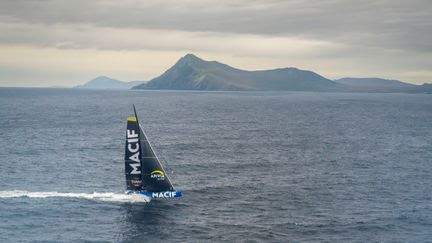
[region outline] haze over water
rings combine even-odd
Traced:
[[[54,241],[65,242],[99,241],[118,242],[157,241],[178,242],[213,242],[217,241],[278,242],[426,242],[432,238],[431,174],[432,170],[432,95],[345,93],[264,92],[93,91],[68,89],[28,89],[0,88],[0,242]],[[132,114],[132,104],[136,105],[140,120],[159,155],[175,186],[185,194],[182,198],[173,200],[155,200],[147,205],[131,202],[124,198],[124,147],[126,117]]]

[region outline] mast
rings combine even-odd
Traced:
[[[134,116],[135,114],[136,121],[139,126],[139,124],[138,117],[136,111],[134,104],[133,103]]]

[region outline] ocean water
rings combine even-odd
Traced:
[[[93,91],[68,89],[27,89],[1,88],[0,93],[0,242],[432,242],[432,95],[344,93],[270,92]],[[167,200],[155,200],[148,204],[133,202],[124,196],[124,144],[126,117],[132,114],[132,104],[136,105],[140,120],[177,189],[185,192],[182,198]]]

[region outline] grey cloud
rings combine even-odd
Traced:
[[[25,53],[11,53],[7,56],[0,52],[0,68],[17,68],[21,71],[9,69],[8,74],[22,75],[27,70],[29,74],[22,80],[31,80],[31,74],[50,77],[53,63],[64,62],[63,73],[54,79],[70,80],[71,73],[66,73],[70,65],[62,55],[77,52],[86,57],[95,58],[94,51],[121,51],[113,55],[120,59],[123,50],[128,50],[127,58],[133,57],[134,52],[160,53],[176,56],[173,60],[185,52],[205,53],[217,57],[229,57],[253,68],[287,66],[293,65],[314,70],[333,77],[343,77],[340,75],[377,76],[420,82],[431,80],[432,36],[432,2],[423,0],[366,0],[362,1],[322,0],[260,1],[233,0],[213,1],[208,0],[192,1],[166,0],[162,1],[143,1],[79,0],[69,1],[65,0],[11,1],[0,1],[0,49],[6,50],[11,47],[24,48],[33,48],[38,55],[50,55],[48,49],[70,49],[44,63],[45,73],[34,73],[40,68],[30,63],[23,65],[23,61],[28,59]],[[117,70],[118,76],[125,75],[129,71]],[[154,73],[161,72],[157,68],[148,71]],[[98,64],[102,60],[96,59],[93,64]]]
[[[0,20],[4,23],[18,22],[23,23],[36,23],[48,25],[57,24],[85,24],[102,27],[125,28],[178,30],[189,31],[209,31],[227,33],[242,33],[262,35],[292,36],[336,42],[351,45],[372,46],[393,49],[402,49],[423,52],[432,52],[432,2],[425,0],[407,1],[403,0],[359,1],[344,1],[340,0],[324,1],[305,1],[301,0],[287,1],[109,1],[65,1],[45,0],[43,1],[1,1],[0,6]]]

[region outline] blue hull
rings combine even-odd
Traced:
[[[132,195],[137,197],[141,196],[145,198],[149,201],[153,198],[171,198],[180,197],[182,196],[182,192],[180,191],[170,191],[154,192],[138,191],[132,190],[130,190],[125,192],[127,193],[125,194]]]

